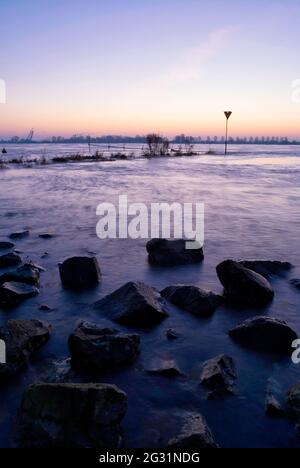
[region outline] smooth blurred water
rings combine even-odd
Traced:
[[[193,157],[73,164],[61,164],[30,168],[14,167],[0,171],[0,235],[2,239],[15,230],[30,229],[30,236],[16,243],[16,248],[22,251],[24,259],[29,258],[43,265],[48,270],[42,274],[40,295],[11,312],[0,312],[1,325],[9,318],[38,318],[49,321],[54,327],[53,337],[16,381],[0,389],[0,446],[11,445],[14,420],[23,389],[33,381],[41,379],[50,359],[68,356],[67,338],[80,318],[112,326],[90,307],[93,302],[130,280],[142,280],[159,289],[178,283],[194,284],[219,292],[223,291],[214,269],[219,262],[228,258],[264,258],[291,261],[296,268],[287,276],[271,280],[277,295],[274,301],[267,309],[260,312],[222,307],[209,319],[200,319],[169,305],[170,318],[150,332],[142,332],[142,351],[138,360],[127,369],[99,376],[92,381],[116,383],[129,394],[129,409],[123,425],[125,446],[134,447],[142,446],[163,447],[175,431],[186,412],[199,411],[205,415],[218,443],[225,447],[300,447],[293,425],[287,421],[269,419],[264,412],[265,391],[270,378],[275,379],[283,395],[291,385],[300,381],[300,367],[293,364],[290,359],[249,351],[232,342],[226,332],[239,322],[260,313],[284,319],[300,334],[300,293],[288,283],[291,277],[300,277],[299,235],[300,231],[300,147],[232,146],[230,155],[226,158],[221,154]],[[101,202],[117,202],[118,195],[127,195],[130,202],[205,202],[205,260],[202,265],[169,269],[149,267],[144,240],[99,240],[96,236],[96,207]],[[224,352],[235,358],[238,372],[239,396],[219,401],[207,401],[199,380],[202,361]],[[71,255],[85,255],[92,252],[97,255],[103,274],[103,283],[93,291],[77,294],[62,290],[57,264]],[[186,378],[169,380],[145,373],[155,358],[176,359]],[[177,329],[180,339],[171,343],[165,339],[165,331],[169,328]],[[47,147],[47,154],[63,154],[65,145]],[[38,233],[53,232],[57,236],[48,240],[39,239]],[[45,303],[55,310],[49,312],[40,312],[38,306]],[[24,146],[17,151],[42,151],[35,144],[33,149]],[[41,259],[46,251],[49,255]]]

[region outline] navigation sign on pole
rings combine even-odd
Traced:
[[[232,112],[230,111],[226,111],[224,112],[226,119],[226,129],[225,146],[225,155],[227,155],[228,139],[228,123],[230,116],[231,118]]]

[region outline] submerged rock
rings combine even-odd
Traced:
[[[179,336],[175,330],[170,328],[171,329],[166,330],[166,335],[167,339],[171,341],[172,340],[176,340],[180,337]]]
[[[6,282],[14,282],[23,283],[31,285],[38,286],[39,284],[40,278],[40,274],[39,270],[35,268],[30,265],[27,264],[20,267],[15,271],[6,273],[0,276],[0,284],[2,284]]]
[[[194,451],[198,452],[200,448],[201,449],[212,449],[219,448],[214,439],[211,431],[206,422],[204,418],[201,414],[192,414],[188,415],[180,433],[177,437],[169,441],[168,446],[169,449],[183,451],[181,450]]]
[[[0,286],[0,307],[5,308],[11,308],[15,307],[25,300],[33,297],[39,294],[39,290],[35,287],[27,284],[14,282],[7,282]]]
[[[267,278],[271,275],[279,275],[288,271],[292,269],[293,265],[288,262],[277,261],[263,260],[245,260],[237,262],[241,265],[248,269],[252,270],[261,275]]]
[[[14,244],[10,242],[4,241],[0,241],[0,250],[2,250],[9,249],[14,247]]]
[[[45,312],[53,310],[47,305],[46,304],[42,304],[39,308],[40,311],[44,311]]]
[[[291,285],[300,290],[300,279],[292,279],[290,282]]]
[[[41,235],[40,233],[38,237],[45,240],[50,239],[54,237],[54,235],[49,233],[42,233]]]
[[[153,265],[162,266],[171,266],[191,264],[198,263],[202,262],[204,258],[203,248],[188,250],[190,249],[186,249],[186,245],[187,241],[182,239],[178,240],[154,239],[148,242],[146,247],[149,255],[149,263]]]
[[[236,379],[237,379],[234,360],[230,357],[223,354],[216,357],[205,362],[203,365],[202,373],[200,379],[200,383],[209,390],[209,397],[213,398],[225,396],[229,394],[233,395],[237,393],[236,388]]]
[[[21,231],[10,234],[9,238],[12,239],[21,239],[28,236],[30,232],[28,231],[30,230],[23,230],[25,231]]]
[[[30,261],[26,263],[25,262],[24,267],[29,267],[37,270],[41,272],[45,272],[46,271],[44,267],[40,266],[40,265],[35,263],[31,261]]]
[[[215,310],[222,302],[223,298],[213,292],[207,291],[195,286],[181,285],[166,287],[161,293],[163,297],[171,302],[175,305],[195,315],[204,317],[212,315]]]
[[[127,395],[116,386],[103,384],[52,384],[42,383],[30,386],[24,393],[20,409],[18,413],[17,430],[17,443],[19,447],[32,448],[86,448],[109,449],[118,448],[121,440],[120,429],[120,424],[127,410]]]
[[[4,341],[6,345],[6,364],[0,364],[0,380],[14,376],[21,371],[24,366],[26,366],[28,360],[32,353],[36,352],[41,347],[49,340],[51,329],[50,325],[44,322],[37,320],[9,320],[6,325],[0,328],[0,339]]]
[[[72,362],[72,367],[77,370],[86,371],[96,371],[109,369],[122,366],[132,362],[138,356],[140,349],[140,339],[139,335],[130,335],[122,333],[117,330],[100,328],[94,325],[86,323],[81,323],[74,333],[69,336],[69,346]]]
[[[274,292],[272,287],[266,278],[255,272],[244,267],[238,263],[231,260],[227,260],[217,266],[217,273],[221,283],[224,286],[226,298],[235,304],[252,307],[265,307],[274,299]]]
[[[15,253],[11,253],[4,255],[0,256],[0,268],[9,268],[17,265],[21,263],[22,261],[21,257]]]
[[[60,275],[63,286],[68,289],[81,290],[88,289],[96,286],[100,283],[101,279],[101,271],[96,257],[74,257],[68,259],[61,264],[59,266]]]
[[[182,376],[183,374],[174,360],[162,360],[160,361],[155,363],[146,371],[150,374],[159,375],[165,377],[171,378],[173,377]]]
[[[268,392],[266,396],[265,406],[266,408],[266,414],[271,417],[283,417],[285,416],[285,412],[281,405],[281,404],[277,398],[272,393]]]
[[[57,360],[51,361],[47,367],[47,370],[43,373],[41,382],[45,383],[74,383],[76,379],[76,376],[74,372],[71,367],[71,358],[63,358]]]
[[[129,282],[116,291],[104,298],[95,304],[95,308],[103,313],[105,317],[125,325],[136,327],[149,328],[156,325],[168,316],[163,307],[161,297],[158,291],[142,282]]]
[[[247,320],[228,332],[232,339],[248,347],[263,351],[274,353],[291,354],[292,352],[292,342],[297,339],[297,335],[295,331],[290,328],[285,322],[274,318],[260,316]]]

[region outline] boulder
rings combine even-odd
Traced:
[[[244,267],[238,263],[231,260],[227,260],[217,266],[217,274],[225,290],[225,295],[227,299],[235,304],[255,308],[267,306],[274,298],[274,292],[272,287],[266,278],[255,272]]]
[[[32,385],[24,392],[17,420],[17,446],[24,448],[85,448],[108,449],[118,448],[121,441],[120,424],[127,410],[127,395],[116,386],[103,384],[59,384],[41,383]]]
[[[266,398],[265,404],[266,410],[266,414],[270,417],[276,418],[280,418],[285,416],[285,412],[281,405],[281,404],[277,398],[271,393],[267,393]]]
[[[46,304],[42,304],[41,306],[40,304],[39,310],[45,312],[53,310]]]
[[[83,290],[92,288],[96,286],[100,283],[101,279],[101,273],[99,265],[97,259],[94,257],[74,257],[68,259],[61,264],[59,266],[60,275],[63,286],[68,289],[79,290]]]
[[[214,440],[212,433],[206,422],[204,418],[201,414],[189,414],[187,417],[185,422],[179,435],[175,438],[170,440],[168,444],[168,449],[179,451],[193,451],[197,452],[201,449],[214,449],[219,447]]]
[[[21,239],[28,236],[29,234],[29,230],[25,230],[23,231],[15,232],[11,234],[10,234],[9,238],[12,239]]]
[[[200,378],[200,382],[203,386],[209,390],[209,398],[215,398],[220,397],[228,395],[232,395],[236,394],[236,379],[237,379],[234,360],[230,357],[223,354],[216,357],[205,362],[203,365],[202,373]]]
[[[300,279],[292,279],[290,282],[291,285],[300,290]]]
[[[51,329],[50,325],[44,322],[37,320],[9,320],[6,325],[0,328],[0,339],[4,341],[6,345],[6,364],[0,365],[0,380],[12,377],[19,373],[26,364],[30,356],[45,344],[49,340]]]
[[[49,233],[42,233],[41,235],[40,233],[38,237],[45,240],[50,239],[54,237],[54,235]]]
[[[273,353],[292,354],[292,342],[297,339],[297,335],[295,331],[290,328],[285,322],[274,318],[260,316],[247,320],[228,332],[232,339],[248,347],[259,350]]]
[[[103,313],[105,317],[125,325],[136,327],[149,328],[159,323],[168,316],[164,309],[161,297],[158,291],[142,282],[129,282],[116,291],[104,298],[95,304],[95,308]]]
[[[117,330],[100,328],[94,325],[86,323],[81,323],[75,331],[69,338],[69,346],[72,362],[72,367],[77,370],[84,371],[95,371],[108,370],[125,365],[132,362],[138,356],[140,349],[140,339],[139,335],[130,335],[122,333]]]
[[[166,287],[161,293],[163,297],[175,305],[195,315],[202,317],[210,316],[222,302],[223,298],[213,292],[207,291],[195,286],[181,285]]]
[[[149,261],[150,264],[160,266],[171,266],[193,264],[202,262],[204,258],[203,248],[188,250],[190,249],[186,249],[186,240],[183,239],[175,240],[157,239],[153,239],[148,242],[146,247],[147,249]]]
[[[0,307],[10,309],[8,308],[13,308],[17,306],[22,302],[27,299],[31,298],[39,294],[39,290],[34,286],[28,284],[13,282],[7,282],[0,286]]]
[[[177,364],[174,360],[162,360],[160,361],[155,363],[146,371],[150,374],[152,374],[170,378],[174,377],[181,376],[183,375],[182,371],[179,368]]]
[[[291,416],[299,425],[300,421],[300,383],[298,383],[291,387],[287,394],[287,408],[289,416]]]
[[[0,256],[0,268],[8,268],[13,267],[21,263],[22,261],[21,257],[15,253],[11,253],[4,255]]]
[[[4,241],[0,241],[0,250],[2,250],[9,249],[14,247],[14,244],[10,242]]]
[[[267,278],[271,275],[280,275],[289,271],[293,268],[292,264],[288,262],[277,261],[263,260],[245,260],[237,262],[242,266],[255,272]]]
[[[166,335],[167,339],[171,341],[173,340],[177,340],[179,337],[179,336],[175,330],[171,328],[167,330],[166,331]]]
[[[38,286],[40,279],[40,273],[38,269],[34,268],[30,265],[27,264],[20,267],[15,271],[6,273],[0,276],[0,285],[7,282],[11,282],[23,283],[31,285]]]

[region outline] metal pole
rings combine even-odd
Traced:
[[[224,112],[226,119],[226,129],[225,146],[225,156],[227,155],[228,139],[228,123],[230,116],[231,118],[232,112],[230,111],[226,111]]]

